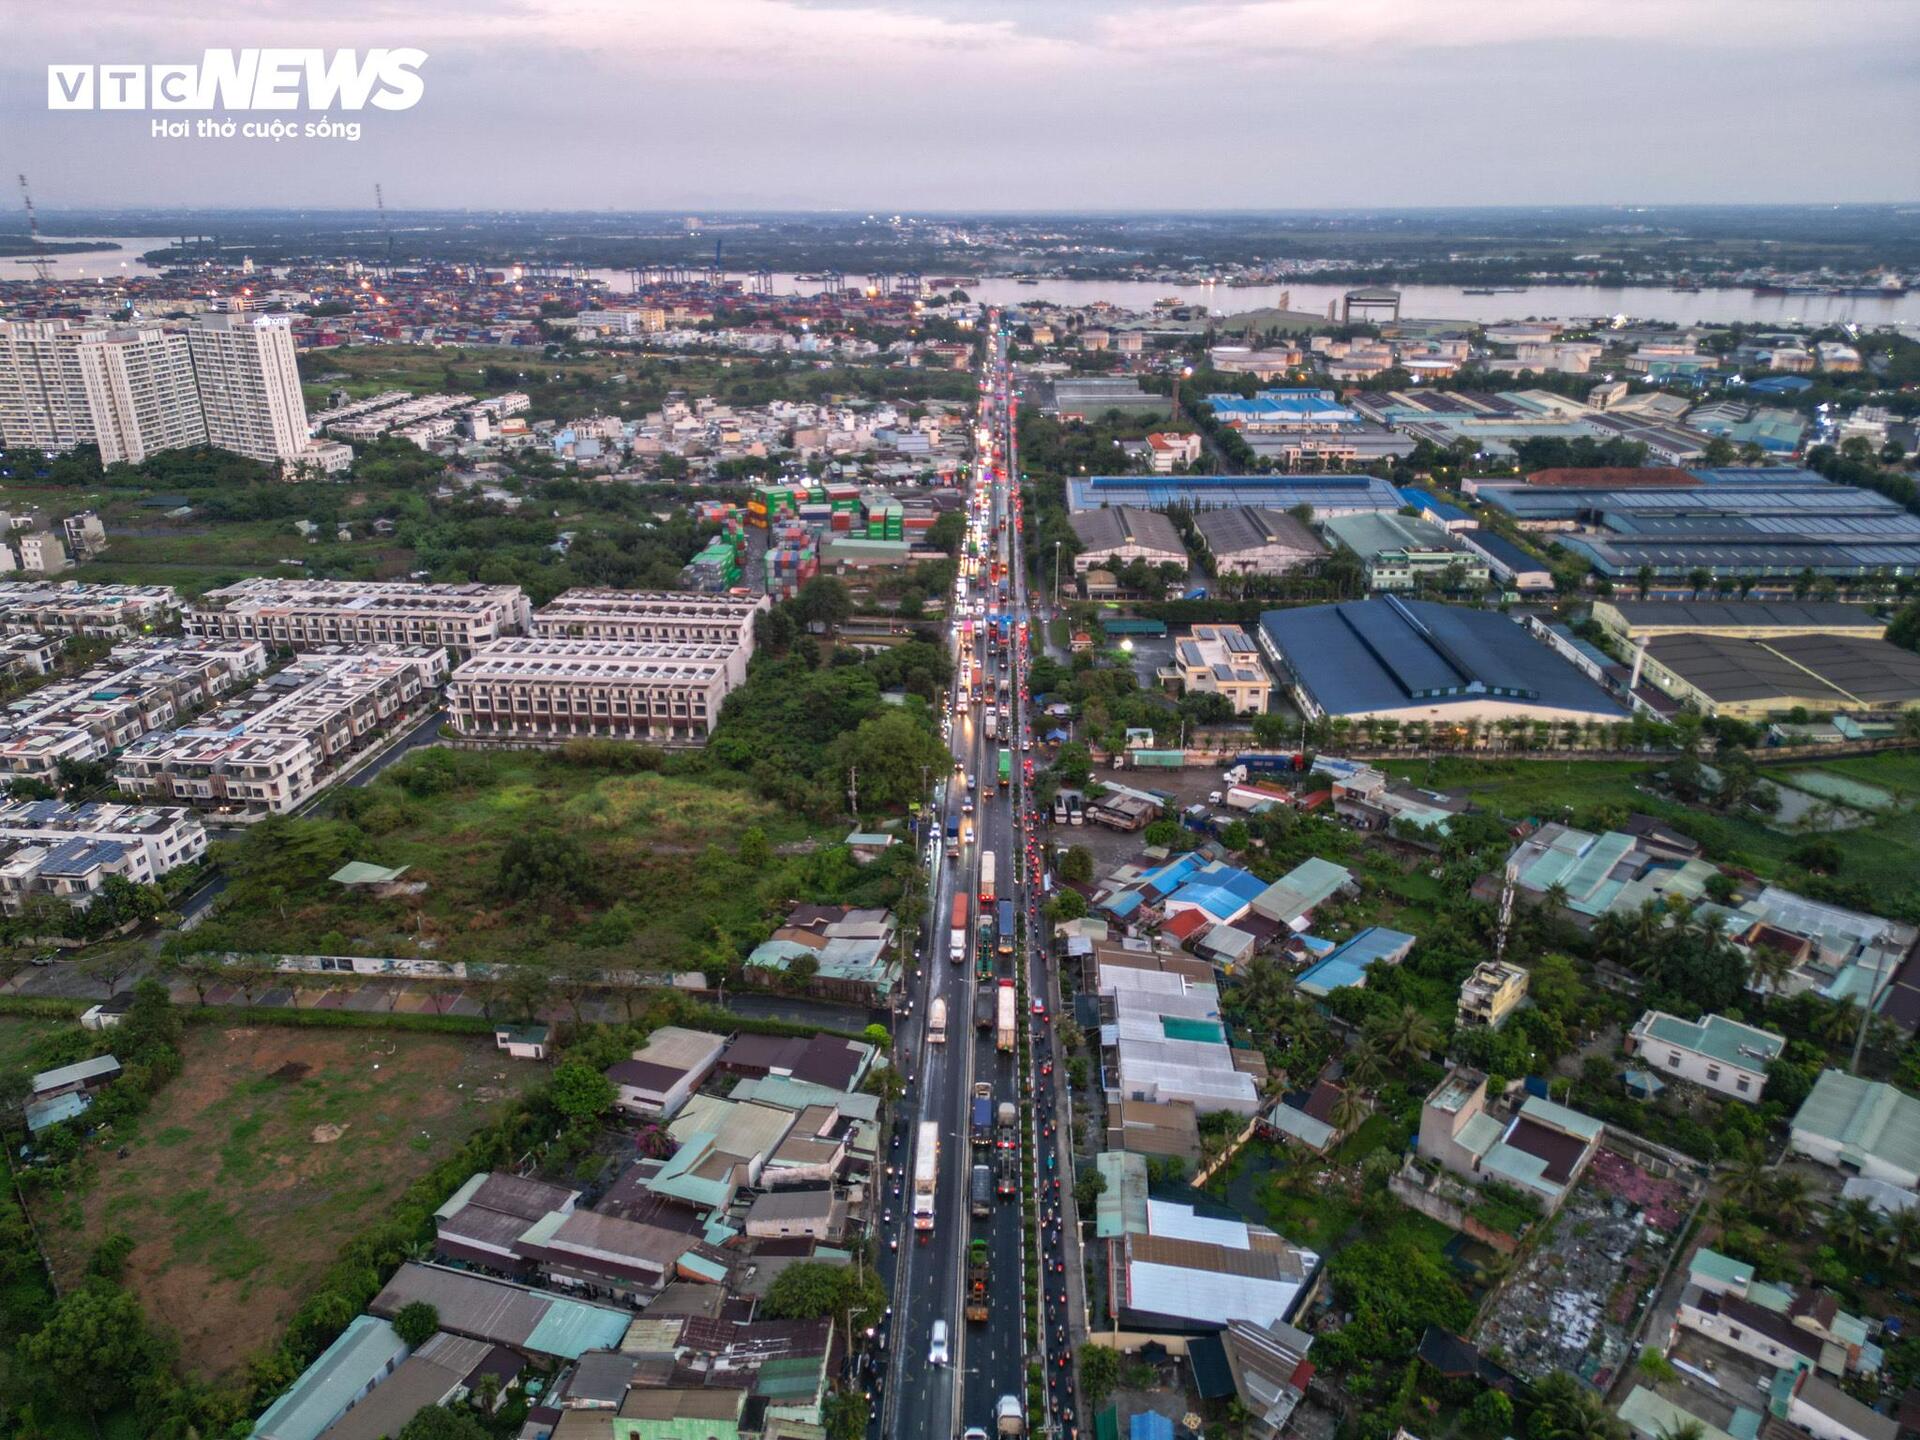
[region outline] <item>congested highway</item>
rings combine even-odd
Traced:
[[[930,928],[894,1046],[908,1084],[892,1127],[880,1232],[894,1306],[863,1350],[874,1396],[872,1432],[884,1436],[979,1437],[1023,1432],[1077,1435],[1063,1216],[1063,1169],[1048,965],[1040,912],[1038,816],[1031,799],[1033,733],[1026,679],[1029,626],[1021,552],[1022,519],[1005,340],[992,313],[964,540],[949,614],[954,676],[944,723],[954,766],[938,787],[926,841]],[[1023,1281],[1029,1243],[1043,1273],[1044,1330],[1031,1334]],[[1044,1370],[1047,1414],[1027,1415],[1028,1366]]]

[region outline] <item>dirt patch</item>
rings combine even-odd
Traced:
[[[107,1139],[97,1158],[96,1178],[84,1194],[45,1204],[38,1216],[63,1284],[77,1278],[103,1237],[122,1232],[135,1241],[126,1279],[156,1321],[178,1335],[184,1367],[198,1378],[220,1377],[272,1342],[345,1243],[389,1209],[413,1180],[447,1155],[540,1072],[509,1061],[483,1039],[370,1031],[191,1027],[184,1043],[185,1065],[137,1126]]]

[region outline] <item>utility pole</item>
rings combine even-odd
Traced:
[[[849,786],[850,806],[857,826],[858,820],[857,766],[849,769]]]

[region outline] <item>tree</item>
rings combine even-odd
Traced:
[[[414,1301],[403,1306],[394,1316],[392,1325],[399,1338],[411,1348],[416,1348],[423,1344],[439,1330],[439,1317],[436,1306],[424,1301]]]
[[[548,1091],[550,1100],[556,1111],[574,1124],[596,1119],[611,1109],[617,1097],[615,1086],[604,1075],[581,1061],[567,1061],[556,1069]]]
[[[1396,1061],[1424,1057],[1440,1044],[1439,1031],[1434,1021],[1415,1006],[1406,1003],[1397,1011],[1380,1019],[1374,1027],[1372,1037],[1387,1057]]]
[[[1094,877],[1094,860],[1090,851],[1083,846],[1073,846],[1066,851],[1059,863],[1059,873],[1062,879],[1077,884],[1091,883]]]
[[[842,1306],[846,1293],[844,1268],[823,1263],[809,1262],[790,1266],[780,1272],[770,1286],[760,1308],[769,1318],[799,1320],[824,1318],[837,1312]]]
[[[1533,1392],[1535,1408],[1527,1429],[1532,1440],[1627,1440],[1627,1427],[1607,1411],[1599,1395],[1566,1372],[1553,1372],[1537,1383]]]
[[[1118,1383],[1120,1366],[1118,1352],[1106,1346],[1089,1343],[1082,1345],[1079,1353],[1081,1382],[1089,1412],[1098,1410]]]
[[[591,899],[596,892],[590,858],[579,837],[556,829],[513,835],[502,849],[496,872],[495,889],[507,900],[530,899],[543,902]]]
[[[865,1392],[854,1388],[835,1392],[829,1396],[823,1410],[824,1429],[829,1440],[860,1440],[866,1434],[870,1421],[870,1401]]]
[[[767,835],[761,827],[754,826],[742,831],[738,842],[737,855],[740,865],[747,870],[757,873],[764,870],[771,862],[772,854]]]
[[[1082,918],[1088,913],[1088,903],[1080,892],[1070,889],[1061,889],[1048,904],[1049,917],[1058,923]]]
[[[164,1349],[149,1331],[138,1302],[130,1292],[98,1282],[70,1291],[59,1303],[44,1325],[20,1342],[20,1353],[61,1393],[74,1399],[96,1414],[113,1409],[130,1398],[143,1380],[165,1364]]]
[[[476,1416],[468,1412],[431,1405],[417,1412],[399,1431],[398,1440],[491,1440],[489,1431]]]
[[[1489,1388],[1478,1395],[1466,1411],[1465,1422],[1470,1432],[1482,1440],[1501,1440],[1512,1433],[1514,1413],[1511,1399],[1501,1391]]]

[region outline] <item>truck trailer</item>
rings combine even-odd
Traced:
[[[991,1168],[987,1163],[976,1163],[971,1167],[970,1190],[970,1206],[972,1215],[976,1218],[986,1217],[991,1213],[994,1189]]]
[[[983,848],[981,858],[979,885],[979,900],[983,907],[994,903],[997,891],[995,851]]]
[[[940,1151],[939,1125],[929,1120],[920,1124],[915,1160],[913,1191],[913,1229],[922,1235],[930,1234],[934,1226],[936,1193]]]
[[[971,1323],[984,1323],[990,1318],[989,1295],[990,1263],[990,1250],[986,1240],[976,1240],[970,1243],[965,1318]],[[980,1166],[975,1168],[984,1175],[986,1167]]]
[[[959,894],[954,897],[951,921],[950,944],[950,961],[955,964],[963,963],[966,954],[968,922],[968,900],[965,894]]]
[[[1000,980],[996,993],[996,1049],[1001,1052],[1013,1052],[1017,1036],[1017,999],[1013,980]]]
[[[986,1082],[977,1082],[972,1090],[970,1117],[970,1143],[976,1147],[987,1147],[993,1143],[994,1108],[991,1096],[991,1086]]]
[[[929,1043],[944,1044],[946,1040],[947,1004],[944,998],[936,997],[932,1002],[929,1010],[928,1031]]]

